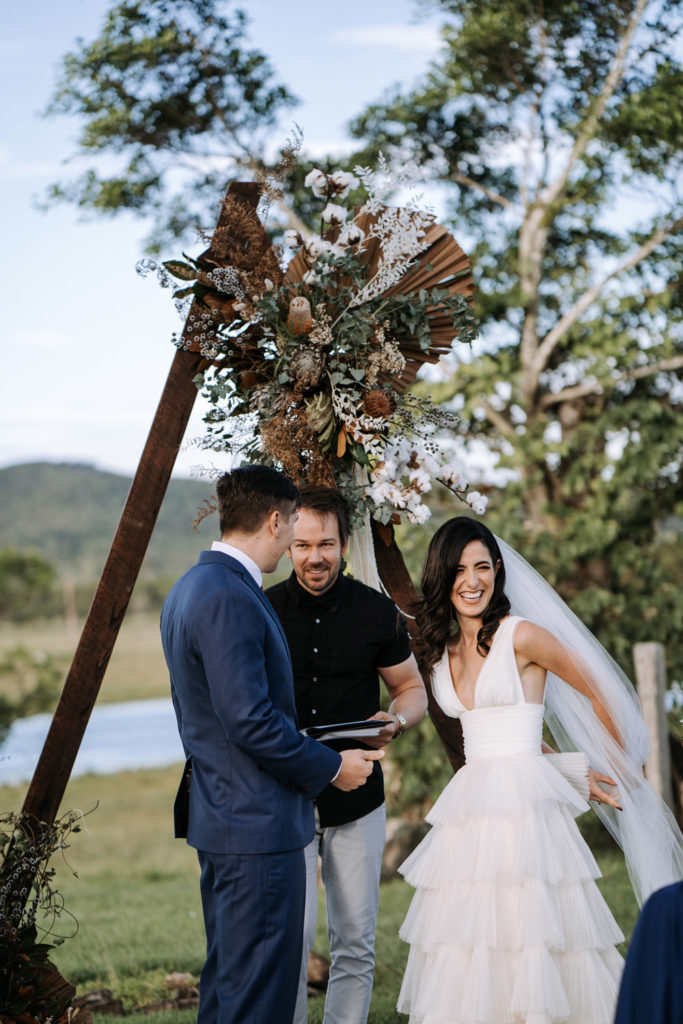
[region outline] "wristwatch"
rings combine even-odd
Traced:
[[[407,726],[407,721],[405,717],[399,712],[391,712],[398,721],[398,726],[393,738],[397,738],[406,730]]]

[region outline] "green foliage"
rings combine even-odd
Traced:
[[[75,49],[64,56],[58,81],[46,115],[75,115],[82,124],[78,145],[80,155],[116,158],[121,166],[117,173],[101,173],[95,165],[70,182],[52,184],[45,198],[46,205],[64,200],[94,214],[113,215],[123,210],[155,218],[155,229],[147,244],[157,252],[163,240],[178,237],[200,222],[213,226],[215,208],[229,178],[251,173],[259,164],[261,149],[279,111],[295,102],[285,86],[277,83],[266,57],[247,45],[245,13],[226,0],[122,0],[108,11],[99,35],[89,43],[79,38]],[[207,170],[210,160],[218,154],[222,167]],[[183,178],[180,187],[169,180],[171,171]]]
[[[56,659],[42,651],[30,650],[23,645],[17,645],[0,653],[0,745],[12,723],[17,719],[48,710],[57,698],[62,677],[62,668]]]
[[[50,612],[54,608],[56,573],[54,566],[37,551],[22,551],[9,547],[0,549],[0,616],[5,619],[17,622],[26,621]]]
[[[665,556],[664,536],[680,534],[683,500],[681,469],[683,458],[683,349],[679,188],[683,134],[683,74],[675,41],[682,3],[629,3],[561,0],[540,7],[522,0],[507,3],[442,0],[429,5],[442,13],[444,49],[422,82],[410,91],[399,88],[361,113],[351,127],[366,148],[356,158],[370,161],[379,149],[405,162],[411,157],[444,187],[454,228],[477,240],[469,251],[479,278],[477,296],[482,338],[469,355],[460,351],[449,383],[419,385],[459,415],[459,435],[486,446],[507,485],[491,497],[490,525],[521,550],[560,591],[630,673],[630,645],[637,640],[662,640],[675,678],[683,675],[679,562]]]

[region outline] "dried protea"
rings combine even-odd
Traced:
[[[294,335],[300,335],[307,334],[311,331],[313,324],[310,302],[306,297],[296,297],[291,300],[288,313],[287,322],[287,326]]]
[[[283,413],[290,405],[292,401],[292,391],[288,388],[281,387],[273,382],[255,390],[250,403],[252,410],[264,417],[274,416]]]
[[[295,351],[290,359],[289,368],[290,377],[295,383],[299,390],[315,387],[320,380],[324,367],[324,356],[320,349],[307,346],[300,346]]]
[[[324,451],[328,449],[330,445],[335,432],[335,422],[334,411],[331,396],[326,392],[320,392],[311,398],[305,400],[304,404],[307,421],[312,432],[317,436],[320,446]]]
[[[396,405],[394,397],[388,392],[378,389],[373,389],[368,391],[364,399],[364,410],[370,417],[382,419],[388,418],[395,411]]]

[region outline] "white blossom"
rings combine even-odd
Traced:
[[[312,270],[308,270],[303,274],[302,279],[303,283],[308,285],[318,283],[320,279],[319,275]]]
[[[304,181],[305,187],[310,187],[317,198],[323,198],[327,196],[328,182],[328,177],[321,169],[313,169],[306,177]]]
[[[299,232],[293,229],[289,229],[284,232],[284,243],[287,248],[293,249],[297,249],[303,244],[303,240]]]
[[[316,259],[319,255],[329,254],[333,251],[333,247],[332,243],[316,236],[310,239],[306,244],[305,251],[312,259]]]
[[[365,237],[365,232],[357,225],[352,223],[345,226],[340,233],[338,241],[340,245],[345,246],[355,245],[363,241]]]
[[[337,171],[329,176],[329,182],[333,187],[335,194],[341,197],[345,195],[350,188],[354,188],[358,185],[358,180],[351,172]]]
[[[431,515],[431,512],[429,508],[423,504],[421,504],[407,511],[407,517],[409,521],[420,526],[429,519]]]
[[[478,491],[472,491],[467,494],[466,499],[467,502],[478,515],[484,514],[488,503],[488,499]]]
[[[424,468],[421,467],[417,469],[411,469],[408,474],[410,480],[414,488],[421,493],[428,492],[432,486],[430,476],[428,472],[426,472]]]
[[[468,484],[467,480],[464,476],[460,468],[452,464],[445,465],[440,474],[445,484],[457,490],[461,490],[466,488]]]
[[[332,225],[345,223],[347,215],[347,210],[338,204],[328,203],[321,213],[321,217],[324,223],[327,223]]]

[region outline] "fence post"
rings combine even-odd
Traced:
[[[664,646],[658,642],[643,642],[634,644],[633,651],[635,672],[643,715],[651,741],[651,750],[645,768],[645,773],[650,783],[669,807],[673,808],[671,780],[671,767],[667,719],[665,706],[666,676]]]

